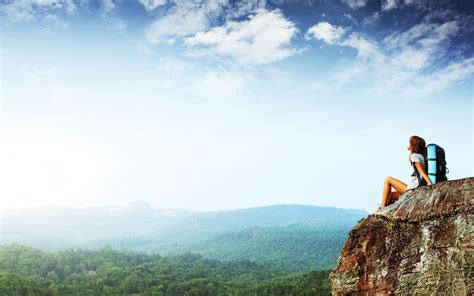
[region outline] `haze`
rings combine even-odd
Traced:
[[[135,200],[147,201],[155,207],[203,210],[232,209],[279,204],[302,204],[373,210],[378,207],[384,178],[390,175],[408,182],[411,173],[406,146],[409,136],[416,134],[445,148],[450,180],[473,175],[473,76],[474,70],[472,4],[455,3],[449,7],[406,4],[390,1],[377,10],[366,1],[345,1],[334,3],[293,4],[259,1],[248,5],[186,1],[20,1],[1,5],[2,31],[2,74],[0,195],[3,209],[45,206],[78,207],[104,205],[124,206]]]

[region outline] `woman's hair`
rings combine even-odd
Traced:
[[[409,146],[410,154],[409,159],[411,164],[411,159],[410,157],[412,153],[422,153],[424,150],[426,146],[426,143],[424,139],[415,135],[414,135],[409,138]]]

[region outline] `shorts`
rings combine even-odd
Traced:
[[[418,188],[416,187],[419,187],[419,183],[417,178],[416,178],[414,179],[413,179],[409,182],[408,182],[406,190]]]

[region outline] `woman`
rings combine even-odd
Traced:
[[[420,184],[417,176],[412,175],[413,179],[412,179],[410,184],[407,184],[395,178],[388,176],[385,180],[384,184],[381,205],[381,209],[389,205],[400,197],[401,194],[410,189],[417,188]],[[425,180],[427,184],[432,185],[432,183],[427,174],[425,169],[426,167],[426,162],[425,158],[422,153],[426,146],[425,140],[420,137],[416,136],[411,136],[408,143],[407,148],[410,152],[409,160],[412,165],[414,163],[417,170],[420,176]],[[391,191],[392,186],[396,191]]]

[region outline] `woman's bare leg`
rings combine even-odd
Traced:
[[[408,185],[403,182],[397,179],[390,176],[385,179],[383,187],[383,191],[381,205],[382,208],[386,206],[391,202],[390,198],[391,190],[392,186],[396,191],[400,193],[400,194],[406,191],[407,186]]]
[[[384,182],[383,189],[383,191],[381,203],[380,207],[383,208],[388,204],[388,199],[391,191],[391,187],[389,182],[387,181],[387,177]]]
[[[387,206],[388,205],[389,205],[396,201],[397,200],[398,200],[401,194],[400,192],[396,191],[391,191],[389,195],[388,202]]]

